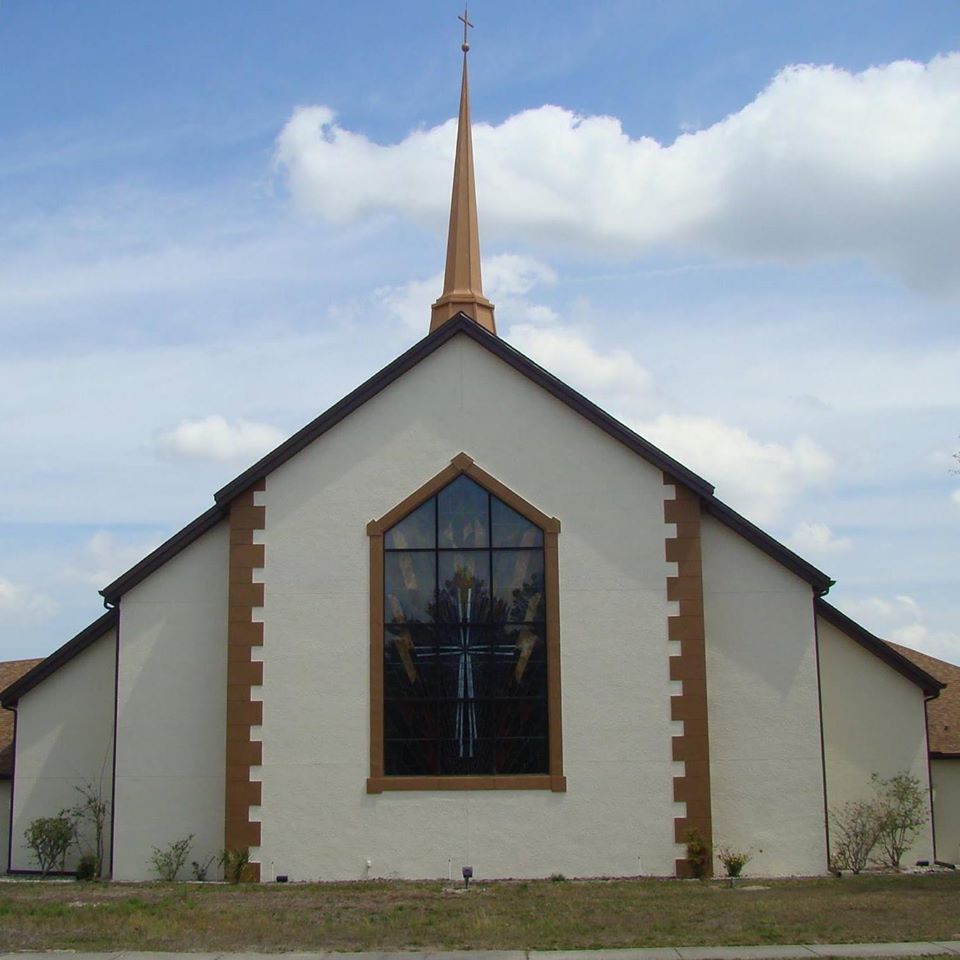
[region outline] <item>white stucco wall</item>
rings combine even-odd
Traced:
[[[869,800],[873,794],[870,778],[873,771],[885,778],[904,771],[913,775],[927,788],[928,780],[926,727],[923,691],[822,617],[818,617],[828,805],[831,811],[852,800]],[[909,866],[918,858],[931,859],[933,854],[929,822],[902,862]]]
[[[479,877],[502,876],[673,874],[675,855],[671,744],[665,578],[675,567],[664,560],[664,489],[661,473],[463,336],[444,346],[270,476],[258,502],[266,503],[264,642],[262,808],[262,846],[256,853],[267,881],[280,872],[295,878],[362,878],[369,857],[371,876],[439,877],[470,863]],[[369,749],[369,542],[364,528],[446,466],[461,451],[524,498],[563,522],[559,542],[565,794],[536,791],[394,792],[366,795]]]
[[[9,779],[0,779],[0,873],[5,872],[8,864],[9,842],[11,783]]]
[[[200,538],[123,596],[120,605],[120,638],[114,879],[145,879],[155,877],[149,863],[153,848],[162,848],[192,833],[195,837],[190,859],[204,859],[223,848],[226,715],[226,663],[228,526],[226,520]]]
[[[936,840],[936,853],[938,859],[949,863],[960,864],[960,758],[934,760],[930,763],[934,794],[934,809]]]
[[[711,780],[714,844],[751,853],[746,872],[763,875],[814,874],[825,872],[827,864],[812,587],[710,516],[703,516],[702,537]]]
[[[81,798],[76,788],[89,784],[107,801],[111,798],[116,635],[112,628],[19,699],[17,710],[15,776],[13,791],[12,870],[36,870],[39,866],[24,841],[24,831],[35,818],[56,816],[61,810],[74,807]],[[79,854],[75,846],[70,851],[65,864],[67,870],[75,868]],[[110,841],[108,825],[104,857],[109,865]]]

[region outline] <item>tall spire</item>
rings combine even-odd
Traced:
[[[460,19],[464,22],[463,63],[461,92],[444,283],[442,294],[432,306],[430,328],[431,332],[462,311],[490,332],[496,334],[493,304],[483,296],[469,101],[467,62],[468,43],[466,30],[471,27],[466,10]]]

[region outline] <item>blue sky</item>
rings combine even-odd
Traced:
[[[954,3],[603,2],[510,4],[488,0],[472,6],[471,80],[485,277],[501,335],[716,484],[718,494],[838,580],[830,599],[879,634],[960,662],[956,545],[960,522],[958,362],[960,162],[960,6]],[[456,4],[172,2],[0,0],[0,449],[0,659],[45,655],[100,613],[99,588],[211,503],[214,490],[424,334],[441,271],[460,56]]]

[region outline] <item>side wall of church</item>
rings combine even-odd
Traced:
[[[123,596],[120,607],[120,644],[118,692],[117,780],[115,806],[115,879],[147,879],[155,876],[150,864],[151,853],[191,834],[195,835],[190,858],[202,861],[223,848],[226,715],[226,666],[228,525],[223,521]]]
[[[676,567],[665,560],[664,487],[661,473],[476,344],[463,337],[452,340],[269,476],[261,500],[266,506],[265,526],[262,765],[250,774],[262,780],[262,805],[254,811],[262,826],[262,845],[253,853],[267,882],[281,872],[293,878],[444,877],[472,864],[478,877],[505,876],[672,874],[679,847],[675,844],[672,743],[668,663],[666,578]],[[387,512],[461,453],[545,513],[560,519],[559,547],[563,749],[567,790],[399,791],[366,794],[370,747],[370,544],[365,525]]]
[[[17,709],[16,746],[11,868],[15,870],[38,870],[38,864],[25,842],[24,832],[32,821],[38,818],[55,816],[62,810],[75,806],[82,799],[76,788],[90,786],[107,802],[111,798],[116,635],[112,629],[21,697]],[[73,846],[64,865],[67,870],[74,870],[79,854]],[[110,838],[108,834],[104,853],[107,864],[110,856]]]
[[[934,809],[937,858],[943,861],[960,865],[960,758],[932,759],[931,770],[934,793]]]
[[[715,519],[705,515],[702,527],[703,573],[714,847],[726,846],[752,855],[745,872],[763,875],[820,874],[827,868],[813,597],[810,586]]]
[[[820,616],[817,621],[819,637],[828,805],[832,812],[850,801],[869,800],[873,795],[870,775],[876,771],[883,779],[905,771],[917,778],[927,791],[929,783],[926,726],[923,691]],[[913,864],[918,858],[931,859],[933,855],[931,827],[929,821],[903,860],[905,865]]]

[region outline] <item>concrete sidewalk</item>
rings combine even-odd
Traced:
[[[91,952],[51,951],[0,953],[0,960],[328,960],[470,960],[787,960],[817,958],[890,958],[914,956],[960,956],[960,940],[882,943],[769,945],[745,946],[631,948],[622,949],[542,951],[538,950],[476,951],[439,950],[419,951],[350,952],[226,953],[191,953],[126,951],[97,953]]]

